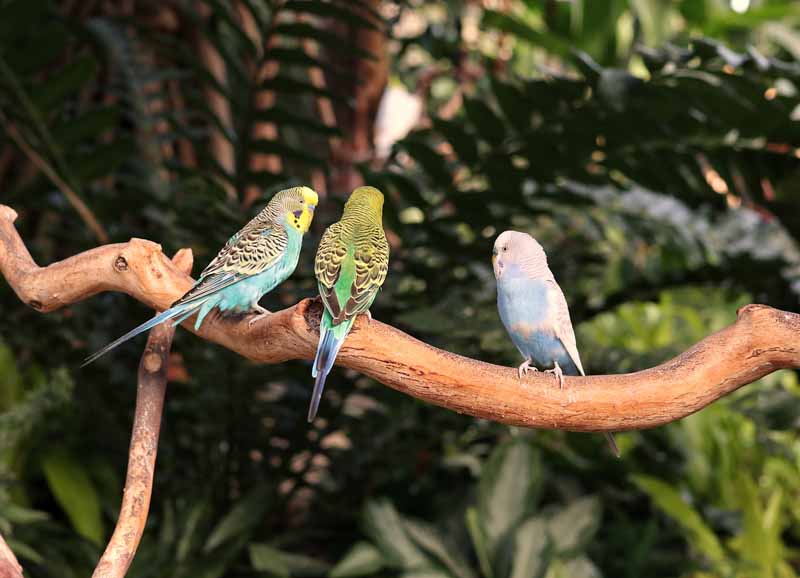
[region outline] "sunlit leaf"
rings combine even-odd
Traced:
[[[547,522],[541,518],[535,517],[525,521],[513,532],[513,554],[510,578],[524,578],[540,576],[547,567],[551,555],[549,549],[550,541],[548,535]]]
[[[403,518],[388,500],[377,500],[368,503],[365,510],[365,531],[376,544],[384,557],[394,565],[407,569],[412,569],[426,567],[429,561],[422,551],[411,539],[406,531]]]
[[[265,485],[258,485],[238,501],[228,513],[222,518],[208,537],[203,547],[203,552],[210,552],[227,541],[242,534],[249,530],[258,523],[269,506],[269,501],[271,493],[269,487]]]
[[[490,551],[495,551],[502,537],[520,520],[535,507],[539,488],[541,483],[541,467],[538,456],[527,441],[515,438],[505,443],[495,450],[483,467],[479,484],[478,505],[479,521],[485,529]]]
[[[573,501],[549,520],[548,529],[555,543],[556,547],[561,555],[568,555],[576,553],[585,547],[592,538],[600,524],[601,504],[597,498],[592,496],[586,496]]]
[[[636,474],[633,478],[634,483],[652,499],[658,508],[673,519],[685,529],[688,534],[690,545],[713,563],[721,568],[727,568],[726,553],[712,529],[708,527],[696,510],[686,503],[675,488],[663,481],[653,477]]]
[[[41,465],[49,486],[54,496],[69,518],[78,533],[99,546],[102,542],[105,534],[98,495],[93,483],[87,475],[84,466],[73,455],[60,448],[56,448],[47,452],[42,458]]]
[[[357,542],[350,549],[329,573],[330,578],[350,578],[370,575],[381,569],[384,565],[384,557],[378,549],[366,542]]]

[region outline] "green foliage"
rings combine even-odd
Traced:
[[[563,508],[542,510],[538,498],[543,474],[536,449],[527,439],[516,437],[498,446],[487,459],[475,488],[475,495],[463,504],[451,504],[440,521],[434,524],[405,517],[387,500],[370,501],[365,507],[365,533],[372,542],[357,542],[331,572],[329,576],[339,578],[374,575],[385,568],[394,568],[403,576],[432,576],[459,578],[519,578],[569,575],[579,577],[599,576],[599,571],[586,555],[586,549],[599,527],[601,512],[599,499],[589,496],[581,497]],[[452,522],[453,511],[464,511],[464,525],[459,527]],[[471,564],[477,559],[477,568]]]
[[[99,544],[104,537],[96,493],[81,464],[55,447],[49,454],[41,453],[42,442],[54,436],[61,422],[60,415],[69,411],[74,385],[65,369],[55,370],[49,376],[36,367],[21,372],[8,347],[0,341],[0,381],[3,385],[3,399],[0,405],[0,530],[13,550],[24,562],[54,568],[61,562],[65,562],[56,545],[41,543],[41,538],[54,530],[51,515],[33,506],[32,489],[19,483],[32,473],[45,473],[47,490],[66,513],[72,528],[80,535]]]
[[[100,511],[99,499],[91,481],[80,463],[72,456],[60,449],[54,449],[47,452],[42,458],[42,468],[48,483],[61,507],[65,510],[72,524],[79,534],[100,546],[104,537],[104,531]]]
[[[479,490],[476,520],[479,525],[479,531],[486,543],[489,556],[494,557],[509,533],[525,516],[527,512],[526,506],[536,502],[541,467],[538,462],[538,456],[534,455],[530,447],[520,443],[512,443],[498,448],[483,466]]]
[[[728,563],[722,546],[713,531],[703,521],[700,515],[689,505],[684,502],[679,491],[659,479],[642,475],[634,478],[636,485],[649,495],[658,507],[673,518],[686,530],[686,536],[694,548],[711,562],[724,575],[729,573]]]
[[[160,531],[157,536],[146,535],[133,566],[134,575],[147,576],[194,577],[212,578],[223,576],[238,559],[245,557],[253,570],[275,576],[320,576],[328,568],[325,564],[306,556],[285,552],[271,544],[252,541],[259,525],[270,510],[275,489],[266,484],[260,484],[235,501],[228,511],[217,518],[212,512],[207,503],[201,500],[184,500],[166,503],[163,511],[158,513]]]

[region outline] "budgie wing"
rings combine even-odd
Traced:
[[[388,271],[389,247],[382,229],[376,228],[357,246],[354,254],[355,268],[355,277],[350,296],[344,307],[343,317],[349,318],[365,312],[369,309],[376,295],[386,278]]]
[[[585,375],[579,355],[573,327],[571,321],[567,302],[563,292],[558,284],[552,280],[550,290],[552,302],[554,307],[554,329],[556,337],[561,341],[570,357],[582,375]]]
[[[355,246],[348,237],[346,228],[340,222],[332,225],[327,229],[320,243],[315,262],[315,271],[322,300],[332,317],[334,325],[368,310],[378,290],[384,281],[388,271],[389,248],[382,230],[378,227],[366,234],[362,234]],[[348,298],[342,304],[335,288],[345,265],[348,270],[354,266],[353,279]],[[352,253],[352,261],[348,261],[348,253]]]
[[[332,317],[337,318],[341,312],[342,307],[336,294],[335,287],[341,273],[341,269],[348,252],[348,241],[345,237],[346,232],[340,221],[329,226],[322,236],[315,259],[315,275],[318,281],[319,293],[327,310],[331,313]]]
[[[282,226],[269,226],[256,222],[247,225],[233,236],[218,254],[204,270],[195,286],[172,306],[199,300],[234,284],[244,279],[263,272],[276,263],[285,253],[288,243],[287,233]]]

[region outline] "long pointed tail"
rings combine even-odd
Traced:
[[[613,433],[608,432],[604,432],[605,437],[611,450],[618,459],[620,457],[620,453],[614,437]]]
[[[315,377],[315,383],[309,408],[308,417],[308,422],[312,422],[316,416],[325,384],[326,379],[332,368],[337,355],[349,331],[349,325],[346,329],[339,326],[330,329],[325,327],[324,319],[320,329],[321,335],[312,371],[312,376]]]
[[[106,353],[111,350],[130,339],[166,321],[182,315],[185,317],[192,314],[198,305],[187,308],[187,307],[178,305],[165,311],[146,322],[140,325],[86,358],[81,365],[81,368],[93,362]]]

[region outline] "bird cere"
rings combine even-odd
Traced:
[[[177,325],[195,315],[194,330],[199,330],[208,314],[216,308],[223,317],[240,314],[252,315],[249,326],[269,313],[258,305],[259,300],[288,278],[297,266],[304,234],[309,230],[319,198],[310,187],[301,186],[280,191],[274,195],[262,211],[233,236],[205,269],[190,290],[167,309],[86,358],[83,365],[87,365],[128,340],[164,322]],[[319,329],[319,341],[312,367],[314,382],[307,418],[311,423],[317,415],[327,377],[357,317],[364,313],[371,319],[370,308],[387,276],[390,250],[382,225],[384,195],[372,185],[355,188],[345,204],[341,218],[325,230],[316,253],[314,271],[323,308]],[[564,388],[564,375],[585,376],[581,362],[565,296],[549,268],[544,248],[531,236],[523,232],[506,231],[497,236],[492,253],[492,264],[497,284],[497,306],[502,323],[524,360],[517,369],[520,381],[530,372],[543,371],[554,375],[559,388]],[[611,450],[619,456],[613,434],[605,433]]]

